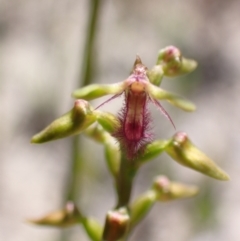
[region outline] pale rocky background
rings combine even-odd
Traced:
[[[135,182],[134,197],[145,190],[151,185],[151,181],[157,174],[167,174],[171,179],[200,186],[201,191],[198,197],[187,200],[170,202],[156,205],[149,215],[138,227],[130,239],[139,241],[156,240],[179,241],[240,241],[240,71],[240,1],[234,0],[180,0],[151,0],[132,0],[104,0],[102,6],[97,38],[97,46],[95,54],[97,65],[95,82],[103,82],[108,83],[120,81],[127,77],[134,61],[136,54],[140,55],[144,63],[150,67],[155,63],[158,50],[168,45],[174,45],[180,48],[185,56],[196,59],[200,65],[196,71],[186,76],[164,80],[163,87],[168,90],[177,92],[194,101],[198,108],[194,114],[185,113],[164,103],[175,122],[177,129],[186,131],[194,143],[230,174],[231,182],[220,182],[185,168],[174,162],[166,155],[162,155],[146,165],[140,172]],[[58,229],[34,226],[26,223],[25,219],[38,217],[62,207],[69,181],[71,157],[71,138],[42,145],[30,145],[30,137],[54,119],[70,109],[73,103],[70,94],[78,85],[78,79],[84,47],[89,0],[0,0],[0,185],[0,241],[38,241],[89,240],[80,226],[63,230]],[[104,163],[102,147],[84,138],[85,162],[83,168],[81,195],[78,205],[90,215],[95,216],[103,222],[106,211],[113,207],[115,200],[112,181]],[[152,110],[157,138],[167,138],[173,135],[174,131],[169,122],[153,107]],[[121,107],[121,99],[106,104],[103,109],[114,112]]]

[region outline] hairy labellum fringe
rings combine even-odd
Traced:
[[[122,150],[125,154],[129,160],[135,159],[144,152],[146,145],[152,141],[153,137],[152,133],[150,131],[150,124],[152,120],[149,112],[147,108],[148,97],[149,98],[145,92],[139,94],[135,94],[130,90],[127,92],[125,92],[125,98],[124,105],[119,114],[120,126],[113,135],[119,142]]]

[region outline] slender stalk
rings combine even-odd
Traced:
[[[94,51],[96,31],[100,8],[100,4],[101,0],[91,0],[90,3],[89,13],[88,28],[88,32],[86,36],[85,47],[84,49],[82,70],[79,79],[79,85],[82,86],[88,85],[92,82],[94,75],[94,61],[95,59],[93,55]],[[72,178],[69,190],[67,197],[69,200],[76,201],[80,191],[81,168],[82,166],[81,143],[81,139],[79,135],[73,138],[72,149],[72,174],[71,178]]]
[[[124,206],[128,207],[128,206],[131,196],[133,182],[137,169],[134,160],[129,160],[122,154],[121,162],[120,167],[119,173],[117,177],[117,190],[118,200],[116,208],[124,207]]]
[[[92,0],[90,1],[89,1],[91,6],[90,7],[88,26],[88,32],[86,38],[84,55],[83,56],[83,61],[82,74],[80,79],[79,80],[79,84],[82,86],[89,85],[92,81],[94,77],[95,62],[94,51],[96,36],[96,32],[98,20],[99,20],[101,3],[104,1],[102,0]]]
[[[80,192],[81,174],[82,160],[82,156],[80,151],[81,145],[80,146],[81,138],[77,136],[75,137],[73,137],[72,144],[72,163],[71,178],[71,182],[69,188],[67,199],[68,200],[72,200],[70,201],[76,202],[78,198]]]
[[[83,63],[80,74],[79,73],[78,87],[87,85],[91,83],[94,77],[94,71],[95,59],[93,55],[96,37],[96,32],[100,9],[101,0],[89,0],[89,15],[88,24],[84,50],[83,57]],[[67,200],[72,200],[73,202],[77,201],[80,191],[81,181],[82,157],[81,150],[81,136],[74,136],[72,143],[72,162],[71,179],[70,183],[68,187]],[[61,239],[62,241],[67,240],[67,233],[63,233]]]

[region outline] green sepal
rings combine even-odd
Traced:
[[[207,156],[196,147],[189,139],[186,133],[181,132],[177,132],[173,137],[170,143],[165,150],[171,157],[179,163],[185,166],[195,170],[209,176],[219,180],[229,180],[229,176],[219,167]]]
[[[169,92],[166,91],[158,87],[151,84],[148,84],[147,86],[147,90],[149,94],[153,99],[162,100],[166,100],[171,104],[182,109],[182,110],[190,112],[194,111],[196,108],[196,107],[193,103],[182,97],[173,93]]]
[[[119,94],[123,92],[125,88],[125,82],[118,82],[120,83],[108,84],[94,84],[86,86],[82,88],[76,90],[72,93],[72,97],[79,99],[92,100],[106,95],[113,94]]]
[[[87,101],[83,100],[76,100],[73,109],[64,115],[52,122],[52,123],[39,133],[33,136],[31,140],[32,143],[41,143],[51,141],[69,136],[78,134],[84,130],[89,126],[96,121],[96,116],[92,108]]]

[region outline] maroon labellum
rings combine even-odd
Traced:
[[[126,154],[129,159],[135,159],[139,153],[143,152],[146,144],[152,141],[152,135],[149,131],[150,127],[151,117],[149,112],[147,108],[147,104],[149,97],[145,90],[145,80],[146,68],[142,65],[134,69],[133,74],[129,78],[129,80],[135,80],[128,87],[125,91],[125,100],[124,105],[119,115],[120,122],[121,124],[119,129],[114,133],[114,137],[116,137],[119,141],[123,150]]]
[[[120,128],[112,135],[119,140],[122,148],[126,153],[128,159],[136,159],[137,155],[143,152],[146,145],[147,144],[152,141],[152,134],[149,132],[150,128],[151,117],[149,112],[147,108],[147,102],[149,97],[147,95],[144,91],[135,91],[134,87],[130,86],[128,91],[125,92],[125,102],[123,108],[119,114],[120,124],[121,122]]]

